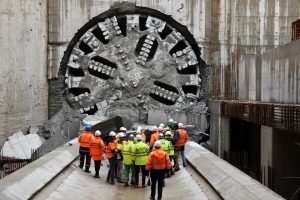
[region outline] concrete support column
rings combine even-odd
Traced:
[[[221,116],[221,101],[210,101],[209,104],[210,109],[211,113],[210,124],[210,139],[212,148],[214,153],[218,155],[220,157],[226,159],[230,149],[230,118]]]
[[[271,188],[272,184],[272,165],[273,161],[272,157],[273,151],[273,128],[264,126],[261,126],[261,180],[262,184],[263,184],[268,187]]]

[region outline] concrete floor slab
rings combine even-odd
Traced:
[[[92,164],[92,173],[88,174],[76,166],[78,165],[78,161],[75,161],[72,166],[72,172],[67,174],[62,182],[54,187],[51,187],[51,184],[43,189],[34,199],[62,200],[65,199],[104,199],[122,200],[135,199],[140,200],[145,199],[149,199],[150,193],[150,187],[145,188],[123,187],[123,184],[116,183],[116,185],[112,185],[105,183],[108,168],[107,167],[107,161],[104,161],[100,171],[100,179],[93,178],[94,169]],[[183,167],[176,175],[166,180],[166,186],[163,192],[163,200],[189,200],[193,199],[206,200],[208,199],[200,187],[188,172]],[[46,197],[43,193],[48,195]]]

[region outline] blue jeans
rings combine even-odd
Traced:
[[[183,165],[185,168],[186,164],[187,166],[185,156],[184,145],[181,149],[180,155],[182,159]]]

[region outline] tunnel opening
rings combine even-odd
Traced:
[[[89,68],[88,71],[90,74],[91,75],[104,80],[107,80],[111,77],[108,75],[101,72],[103,71],[96,71],[99,69],[95,68],[96,69],[92,68]]]
[[[188,66],[180,66],[176,68],[178,69],[176,69],[178,74],[184,74],[182,75],[187,74],[197,74],[197,67],[200,67],[197,65],[189,65],[185,64]]]
[[[159,32],[159,34],[162,40],[164,40],[171,32],[172,34],[173,29],[166,25],[162,31],[163,32]]]
[[[176,103],[174,101],[170,100],[167,99],[153,93],[148,94],[150,95],[150,97],[159,102],[166,105],[173,105]]]
[[[176,102],[178,91],[176,88],[176,87],[170,85],[159,81],[154,81],[153,83],[155,87],[151,89],[149,96],[153,99],[163,104],[168,105],[174,105]]]
[[[169,52],[171,56],[175,53],[179,51],[181,51],[187,47],[187,46],[184,40],[182,40],[178,42],[170,51],[171,52]]]
[[[96,77],[100,78],[104,80],[109,80],[107,79],[113,78],[115,72],[117,68],[117,65],[109,60],[99,56],[96,56],[90,59],[92,60],[89,63],[89,65],[88,72],[92,75]]]
[[[82,108],[82,110],[81,114],[83,114],[94,115],[98,110],[98,109],[97,105],[93,105],[95,106],[84,108]]]
[[[95,28],[92,32],[97,39],[104,44],[108,44],[109,42],[109,40],[105,39],[105,37],[103,33],[99,27],[99,26]]]
[[[85,56],[86,55],[90,53],[94,51],[90,48],[92,47],[89,47],[86,43],[85,44],[82,40],[79,46],[79,49],[84,52]]]
[[[270,167],[269,171],[269,176],[270,188],[276,192],[280,194],[287,199],[299,199],[300,195],[299,187],[300,185],[300,178],[299,180],[300,174],[299,160],[300,150],[300,135],[295,134],[285,131],[274,128],[273,131],[273,146],[272,150],[273,162],[272,168]]]
[[[154,81],[154,83],[153,84],[160,87],[165,89],[169,91],[171,91],[177,94],[179,93],[176,87],[173,86],[159,81]]]
[[[125,38],[127,34],[127,17],[125,16],[121,16],[123,17],[117,17],[117,21],[119,26],[122,33],[121,33]]]
[[[91,60],[101,63],[104,65],[106,65],[112,68],[115,68],[116,70],[117,66],[114,62],[112,62],[109,60],[99,56],[95,56],[91,58]]]
[[[140,31],[144,31],[148,29],[146,26],[147,17],[145,16],[140,16],[139,19],[139,23]]]
[[[230,145],[229,162],[233,165],[241,170],[250,176],[258,181],[261,181],[261,162],[260,164],[261,158],[261,127],[260,125],[237,119],[230,119]]]
[[[76,68],[70,67],[68,70],[68,74],[74,77],[84,77],[85,74],[82,68]]]
[[[158,41],[153,37],[149,35],[145,35],[141,37],[138,42],[135,49],[135,54],[137,57],[145,62],[149,61],[149,60],[153,59],[154,56],[157,50],[158,46]]]
[[[186,94],[191,93],[195,95],[197,94],[199,87],[200,86],[194,85],[183,85],[182,88],[184,93]]]
[[[84,26],[75,35],[64,56],[71,56],[67,53],[72,51],[80,46],[80,50],[84,52],[83,58],[79,59],[77,64],[88,65],[86,72],[83,79],[74,79],[65,75],[63,68],[68,67],[70,60],[62,59],[61,74],[72,84],[86,85],[91,91],[88,101],[90,101],[90,105],[97,104],[104,101],[102,95],[100,100],[95,94],[103,93],[112,96],[112,100],[107,103],[110,109],[104,112],[98,112],[104,115],[117,112],[120,105],[120,109],[126,109],[130,108],[139,110],[136,119],[145,122],[149,119],[149,108],[160,109],[169,112],[176,109],[180,111],[185,108],[193,110],[196,104],[201,104],[202,102],[196,102],[182,92],[182,87],[185,83],[179,80],[181,74],[188,74],[185,76],[193,76],[198,73],[195,66],[189,67],[177,73],[172,68],[172,73],[162,73],[162,77],[157,76],[161,69],[158,67],[156,73],[151,73],[154,69],[144,62],[154,61],[162,63],[161,67],[167,63],[173,63],[174,59],[179,63],[185,63],[181,58],[171,58],[168,54],[182,50],[188,47],[192,51],[188,53],[195,59],[200,57],[194,50],[196,43],[193,37],[186,28],[169,16],[154,10],[134,6],[134,9],[128,10],[126,6],[121,9],[111,10],[92,19]],[[96,48],[91,49],[89,46],[92,41],[90,37],[89,43],[82,42],[82,37],[90,35],[86,33],[92,33],[96,39],[106,45],[100,51]],[[173,33],[176,35],[182,35],[181,39],[171,50],[164,48],[163,42],[171,43],[173,42],[165,39]],[[197,93],[195,87],[184,86],[184,92],[193,94]],[[67,98],[70,104],[74,104],[73,108],[79,110],[78,102],[71,98]],[[169,80],[171,76],[173,79],[172,84],[167,84],[160,81],[162,80]],[[112,29],[117,30],[117,34],[105,34]],[[150,29],[146,25],[151,17],[154,21],[150,21]],[[139,28],[131,28],[137,24],[138,22]],[[127,117],[121,116],[127,119],[124,121],[132,121]],[[98,101],[93,103],[92,97]],[[142,88],[149,88],[143,92]],[[94,77],[101,79],[101,81],[93,78]],[[128,19],[132,23],[130,27]],[[100,82],[101,87],[97,87]],[[128,96],[133,98],[128,100]],[[92,110],[87,113],[91,114]],[[87,59],[91,59],[86,63]],[[194,104],[190,104],[191,100]],[[123,35],[125,39],[121,38]]]
[[[75,96],[79,96],[79,95],[87,93],[90,94],[91,92],[89,88],[83,88],[77,87],[79,88],[70,88],[69,87],[68,92],[74,95]]]

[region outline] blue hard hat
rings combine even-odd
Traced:
[[[86,125],[85,128],[85,130],[90,131],[92,131],[92,126],[90,125]]]

